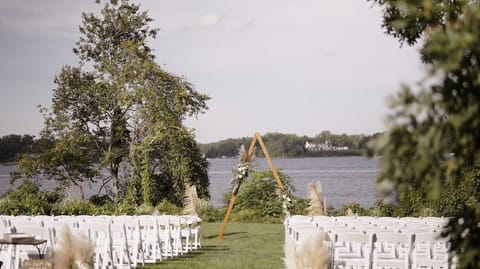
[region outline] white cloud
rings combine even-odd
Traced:
[[[197,24],[198,26],[202,28],[206,28],[211,27],[217,25],[220,21],[220,19],[218,15],[214,14],[205,14],[198,19]]]

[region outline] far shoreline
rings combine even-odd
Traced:
[[[355,153],[344,153],[338,152],[332,153],[334,152],[328,152],[330,153],[314,154],[309,154],[298,156],[271,156],[271,158],[281,159],[290,158],[294,159],[307,158],[330,157],[364,157],[369,158],[369,156],[367,156],[361,152]],[[231,159],[238,158],[238,156],[233,156],[213,157],[208,157],[208,156],[205,158],[210,159]],[[265,158],[265,156],[261,155],[263,156],[255,156],[258,158]]]

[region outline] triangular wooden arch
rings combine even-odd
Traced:
[[[256,143],[258,142],[264,154],[270,168],[276,181],[279,188],[283,191],[285,191],[284,185],[281,181],[276,168],[274,165],[266,147],[260,134],[259,133],[255,133],[252,140],[248,151],[247,156],[245,161],[250,162],[253,156]],[[229,205],[219,232],[217,239],[222,240],[224,233],[232,212],[237,196],[237,192],[235,190],[232,194]]]

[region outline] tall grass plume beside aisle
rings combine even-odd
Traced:
[[[184,206],[183,213],[188,215],[197,216],[199,215],[199,199],[197,193],[196,186],[194,185],[190,185],[192,186],[187,186],[184,197]]]
[[[330,259],[328,249],[324,244],[326,234],[322,230],[318,230],[314,235],[304,238],[297,242],[295,242],[292,238],[286,237],[284,249],[285,255],[284,262],[287,269],[326,269]],[[321,216],[325,215],[325,200],[320,182],[319,181],[315,183],[312,182],[308,184],[308,198],[309,202],[308,213],[311,216]]]
[[[73,235],[70,229],[67,225],[64,225],[60,231],[60,233],[57,246],[53,249],[53,260],[55,269],[93,269],[94,267],[93,259],[94,251],[94,246],[90,239],[85,235],[82,234],[78,235]]]
[[[308,195],[309,205],[308,209],[309,215],[314,216],[322,216],[326,215],[325,199],[320,181],[315,182],[317,183],[310,182],[308,185]]]
[[[314,235],[316,236],[311,236],[301,241],[297,244],[290,239],[286,239],[286,242],[284,248],[285,255],[284,262],[287,269],[324,269],[328,267],[329,260],[328,249],[324,246],[325,234],[319,230],[320,231]]]

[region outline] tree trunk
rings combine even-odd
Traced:
[[[119,194],[119,185],[118,172],[119,170],[118,165],[114,164],[111,164],[110,167],[110,173],[112,180],[112,181],[113,200],[116,205],[118,203],[120,199]]]

